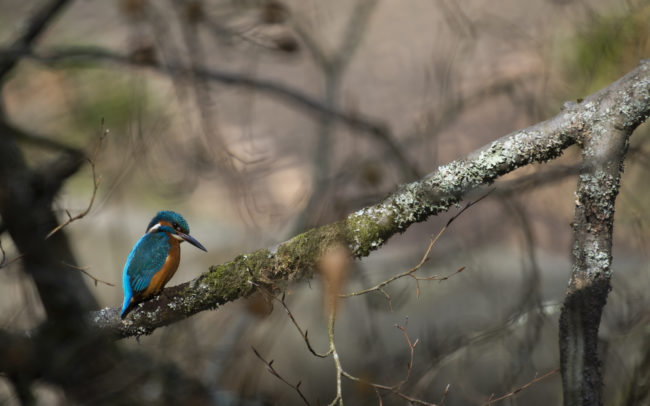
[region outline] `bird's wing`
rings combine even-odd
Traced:
[[[165,262],[169,251],[170,245],[168,237],[165,233],[154,233],[144,235],[136,244],[127,259],[125,266],[125,270],[131,290],[135,293],[142,291],[146,289],[155,273],[161,269]]]

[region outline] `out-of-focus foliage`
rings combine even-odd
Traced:
[[[384,124],[409,159],[425,174],[506,133],[555,115],[564,99],[574,100],[610,83],[650,54],[650,2],[515,1],[505,2],[501,10],[485,2],[379,0],[365,24],[346,29],[358,1],[340,0],[155,1],[123,0],[116,2],[74,2],[35,50],[66,44],[105,47],[123,55],[139,55],[139,62],[175,62],[261,79],[298,90],[322,102],[330,91],[334,108]],[[184,250],[181,268],[169,285],[185,281],[211,266],[258,247],[272,246],[291,235],[292,225],[315,193],[311,222],[325,223],[382,198],[404,180],[391,154],[374,138],[251,87],[243,88],[175,73],[107,62],[74,60],[48,65],[30,61],[20,65],[4,89],[7,114],[15,124],[80,148],[93,143],[102,116],[110,132],[96,165],[103,182],[90,216],[66,228],[80,261],[95,276],[118,285],[91,287],[103,306],[120,304],[120,272],[129,250],[158,209],[178,209],[191,222],[192,232],[209,250],[208,256]],[[421,282],[420,297],[410,277],[388,285],[392,308],[381,293],[341,301],[336,338],[344,367],[365,378],[389,384],[403,378],[409,350],[395,325],[409,315],[409,336],[419,340],[408,392],[435,402],[449,382],[453,386],[445,405],[481,404],[492,393],[505,393],[557,365],[557,318],[568,275],[575,179],[569,175],[542,179],[539,187],[488,198],[459,218],[438,242],[421,275],[448,275],[464,265],[466,271],[443,282]],[[330,361],[313,357],[279,305],[273,311],[264,297],[260,303],[235,302],[124,344],[181,366],[215,392],[233,399],[258,399],[253,404],[299,404],[295,393],[269,374],[249,348],[253,345],[293,382],[301,380],[310,400],[330,401],[335,383]],[[648,125],[634,136],[616,214],[617,248],[636,255],[615,256],[615,284],[603,326],[608,386],[617,388],[633,369],[645,336],[640,333],[647,313],[646,284],[636,275],[647,268],[650,204],[643,144]],[[417,264],[429,240],[449,219],[442,214],[395,237],[365,260],[354,263],[334,291],[348,292],[372,286]],[[327,347],[327,335],[323,304],[323,277],[309,283],[287,285],[287,302],[319,352]],[[25,320],[41,305],[24,294],[31,286],[21,274],[2,271],[0,313],[18,315],[12,320]],[[92,185],[89,170],[81,170],[67,185],[56,204],[61,210],[85,207]],[[517,395],[521,404],[557,404],[561,393],[558,375]],[[0,12],[0,34],[3,40],[13,32],[7,21],[22,21],[29,13],[22,1],[0,0],[9,12]],[[351,31],[358,40],[338,79],[322,61],[344,47]],[[370,387],[350,384],[344,391],[350,404],[378,404]],[[53,152],[27,146],[34,164],[46,162]],[[557,161],[568,166],[578,164],[580,151],[575,147]],[[524,168],[511,176],[535,175],[559,162]],[[317,167],[326,145],[325,169]],[[318,190],[319,177],[329,184]]]
[[[65,73],[66,78],[75,92],[70,103],[75,112],[72,125],[73,131],[87,139],[89,134],[95,134],[98,130],[98,124],[97,117],[103,117],[106,121],[106,126],[112,130],[111,137],[117,137],[116,142],[128,142],[128,126],[139,116],[157,113],[151,111],[153,99],[147,94],[145,83],[137,83],[137,80],[110,70],[100,69],[76,69]]]
[[[612,9],[609,13],[603,14],[594,13],[585,25],[578,30],[578,34],[566,43],[566,53],[567,79],[575,86],[575,90],[584,94],[589,94],[605,86],[638,64],[640,60],[650,57],[650,2],[643,0],[625,2],[625,6]]]

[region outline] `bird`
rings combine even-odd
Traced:
[[[180,243],[186,241],[198,248],[207,252],[206,248],[193,237],[189,235],[189,227],[186,221],[180,214],[168,210],[164,210],[157,213],[147,226],[146,232],[137,242],[132,249],[125,262],[122,281],[124,294],[124,300],[120,315],[121,319],[125,319],[129,312],[139,303],[161,292],[166,284],[176,272],[180,261]]]

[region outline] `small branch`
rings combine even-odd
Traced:
[[[295,320],[284,301],[284,294],[281,300],[271,294],[272,298],[280,303],[285,309],[289,315],[292,321],[305,340],[311,352],[318,357],[326,357],[331,354],[335,364],[337,393],[335,398],[329,404],[329,406],[343,406],[342,377],[371,386],[375,389],[379,399],[379,404],[383,403],[379,390],[386,390],[414,404],[429,406],[436,406],[435,404],[424,401],[408,396],[400,391],[401,388],[410,378],[414,362],[414,352],[419,340],[411,341],[407,331],[408,321],[408,317],[403,325],[395,325],[403,334],[409,348],[410,353],[406,377],[394,385],[390,386],[373,383],[354,376],[345,371],[341,364],[339,355],[336,348],[334,331],[335,321],[335,307],[331,306],[328,321],[328,333],[329,351],[323,355],[316,353],[311,347],[307,338],[307,332],[304,333]],[[255,348],[252,348],[256,356],[265,363],[269,372],[288,386],[295,390],[300,396],[306,404],[310,404],[300,390],[301,381],[294,385],[289,382],[276,371],[273,366],[273,360],[267,362],[259,353]],[[441,400],[444,401],[449,389],[448,384]]]
[[[101,182],[101,177],[98,177],[96,173],[95,161],[99,153],[103,141],[108,134],[108,130],[104,128],[104,120],[102,117],[101,122],[101,129],[99,139],[95,148],[92,158],[86,158],[91,167],[93,182],[93,191],[87,208],[82,212],[73,217],[68,210],[64,210],[69,218],[65,222],[56,227],[48,233],[45,239],[49,239],[53,235],[66,226],[75,221],[84,218],[90,211],[94,203],[99,186]]]
[[[317,357],[322,358],[326,358],[332,353],[331,349],[327,352],[322,354],[315,351],[312,346],[308,338],[308,332],[306,329],[304,332],[297,322],[292,313],[288,307],[285,301],[285,293],[283,292],[281,299],[277,297],[264,288],[262,288],[259,290],[272,299],[280,303],[290,318],[290,319],[303,338],[310,352]]]
[[[62,264],[72,269],[78,270],[89,277],[94,280],[94,285],[97,286],[99,282],[100,283],[113,287],[115,287],[116,286],[112,283],[105,281],[102,280],[95,277],[88,272],[89,267],[82,267],[74,265],[64,262],[62,262]]]
[[[143,61],[135,55],[123,55],[108,49],[97,47],[92,47],[72,46],[74,47],[59,47],[48,52],[36,53],[29,49],[14,49],[0,48],[0,58],[16,58],[21,57],[30,58],[45,63],[50,63],[72,61],[82,61],[95,62],[99,60],[104,60],[123,65],[150,68],[164,75],[176,75],[184,77],[190,74],[197,78],[217,82],[227,86],[234,86],[254,90],[261,93],[276,97],[300,108],[319,117],[331,118],[349,127],[367,134],[382,144],[396,159],[401,169],[406,173],[416,174],[417,170],[413,167],[413,163],[404,155],[394,136],[386,125],[382,123],[375,122],[361,113],[349,113],[331,108],[325,104],[302,91],[282,84],[259,78],[252,77],[236,72],[219,71],[205,67],[188,68],[179,62],[158,62],[154,58]]]
[[[251,347],[254,353],[266,366],[268,371],[274,376],[282,382],[296,391],[305,404],[309,406],[310,404],[309,402],[300,389],[301,381],[296,384],[292,384],[284,378],[277,372],[273,366],[273,360],[267,362],[259,353],[254,347]]]
[[[258,288],[251,282],[258,281],[272,282],[306,280],[312,277],[321,254],[334,245],[346,244],[353,258],[361,258],[378,249],[395,234],[404,232],[413,224],[445,211],[458,202],[468,193],[493,182],[502,175],[536,162],[545,162],[560,156],[564,150],[606,123],[612,123],[631,131],[650,115],[650,61],[642,64],[616,82],[584,99],[581,103],[568,106],[554,117],[491,142],[464,157],[444,165],[418,181],[403,185],[383,200],[352,213],[340,221],[312,229],[276,246],[272,250],[262,249],[239,256],[225,263],[212,266],[209,271],[188,282],[165,289],[166,295],[161,295],[144,304],[138,313],[127,321],[119,320],[119,308],[108,308],[87,314],[92,326],[116,339],[152,333],[156,329],[253,293]]]
[[[315,356],[323,358],[332,355],[335,364],[337,392],[336,396],[330,404],[330,406],[343,405],[342,382],[342,377],[372,386],[377,393],[379,400],[379,404],[383,403],[379,390],[386,390],[391,392],[414,404],[429,405],[434,405],[434,404],[423,401],[417,399],[401,393],[400,389],[410,378],[414,361],[414,350],[419,341],[417,338],[413,343],[407,333],[408,317],[403,325],[395,325],[403,334],[409,348],[410,354],[406,377],[396,384],[391,386],[382,385],[363,380],[348,373],[342,368],[340,360],[335,344],[335,336],[334,331],[336,307],[331,305],[328,321],[328,333],[329,351],[324,354],[320,354],[314,351],[308,339],[307,332],[303,332],[286,304],[284,293],[280,299],[271,294],[265,289],[260,290],[281,304],[300,333],[305,341],[309,349]],[[300,393],[299,388],[300,383],[293,385],[288,382],[275,371],[272,366],[273,361],[267,362],[261,357],[257,351],[253,348],[257,356],[265,362],[270,372],[292,388]],[[449,389],[448,384],[442,399],[444,400]]]
[[[0,268],[2,268],[6,266],[7,265],[6,254],[6,253],[2,245],[2,241],[0,239],[0,250],[2,257],[2,258],[0,261]]]
[[[389,306],[392,312],[392,304],[390,296],[383,288],[383,287],[396,280],[407,276],[413,278],[416,282],[416,293],[419,298],[420,290],[419,281],[432,281],[430,280],[444,281],[457,274],[463,271],[466,267],[460,267],[457,271],[442,277],[435,275],[427,277],[419,277],[413,274],[417,271],[429,260],[429,256],[432,249],[442,235],[450,225],[454,221],[470,207],[479,202],[485,198],[495,190],[492,189],[474,201],[468,202],[460,211],[450,218],[446,224],[441,229],[437,235],[431,239],[425,253],[419,263],[407,271],[392,277],[372,287],[358,291],[339,295],[340,298],[347,298],[362,295],[370,292],[377,291],[383,294],[389,302]]]
[[[408,365],[407,374],[404,379],[394,386],[395,389],[399,389],[409,380],[411,373],[413,365],[414,357],[414,353],[415,347],[418,343],[420,339],[416,339],[415,342],[412,342],[407,332],[408,321],[408,317],[407,317],[403,326],[396,324],[395,327],[399,329],[403,334],[408,345],[410,352],[410,357]]]
[[[335,364],[336,372],[336,384],[337,392],[335,399],[328,406],[334,406],[336,405],[343,406],[342,391],[342,382],[341,378],[345,373],[341,365],[340,358],[336,349],[335,342],[334,326],[335,324],[335,306],[331,306],[328,323],[328,339],[331,353]]]
[[[401,387],[408,382],[410,378],[414,361],[414,350],[419,341],[417,338],[414,343],[412,342],[407,332],[408,319],[407,317],[404,326],[399,325],[395,325],[403,334],[409,348],[410,354],[408,365],[407,373],[404,379],[391,386],[374,383],[354,376],[340,368],[340,374],[350,380],[360,383],[368,385],[374,388],[380,398],[380,403],[382,403],[380,393],[377,391],[382,390],[388,391],[406,400],[412,404],[415,404],[427,406],[437,406],[436,404],[432,403],[412,397],[401,392]],[[443,403],[449,390],[450,386],[448,384],[442,397],[442,401]],[[333,347],[333,324],[330,343]],[[337,373],[340,366],[338,362],[337,367]]]
[[[443,405],[450,390],[451,386],[451,384],[447,384],[444,391],[438,404],[438,406],[442,406]]]
[[[6,253],[3,246],[2,247],[2,243],[0,240],[0,251],[2,259],[0,261],[0,269],[1,269],[8,266],[17,261],[23,258],[24,256],[25,255],[21,254],[12,259],[8,260],[7,261]]]
[[[493,398],[493,395],[489,398],[487,402],[481,406],[488,406],[500,401],[507,399],[514,396],[520,392],[541,381],[560,372],[560,368],[555,368],[557,369],[552,370],[541,376],[537,377],[525,384],[513,390],[508,393],[497,398]]]
[[[50,137],[25,131],[22,129],[13,125],[7,121],[5,117],[0,117],[0,127],[4,127],[3,132],[7,135],[14,138],[18,141],[23,142],[46,149],[62,151],[72,154],[76,154],[81,153],[77,149],[67,144],[62,142],[51,136]]]
[[[31,49],[32,45],[38,38],[48,27],[56,16],[70,0],[54,0],[47,3],[43,8],[39,10],[30,17],[29,21],[24,24],[24,28],[11,45],[10,49],[14,50],[27,49]],[[5,77],[13,68],[17,64],[19,59],[19,54],[13,57],[9,56],[0,61],[0,83]]]
[[[565,406],[575,406],[588,404],[597,405],[602,404],[603,377],[601,371],[599,328],[608,294],[611,289],[613,228],[616,202],[630,137],[639,124],[649,117],[648,113],[641,117],[629,116],[626,111],[628,105],[650,105],[650,79],[644,78],[624,96],[617,87],[625,80],[620,80],[609,87],[609,91],[590,96],[583,103],[598,105],[606,113],[611,106],[627,106],[618,108],[602,122],[598,122],[578,140],[582,149],[582,162],[575,195],[573,231],[572,270],[559,321],[559,342],[563,389],[563,401]],[[650,69],[650,60],[645,60],[640,66],[647,73]],[[619,102],[619,97],[625,97],[635,102]]]

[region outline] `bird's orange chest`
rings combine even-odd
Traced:
[[[177,270],[180,262],[180,242],[175,238],[171,234],[167,233],[170,244],[169,252],[164,264],[158,272],[154,274],[147,288],[141,293],[141,297],[144,298],[159,293],[167,283],[173,276]]]

